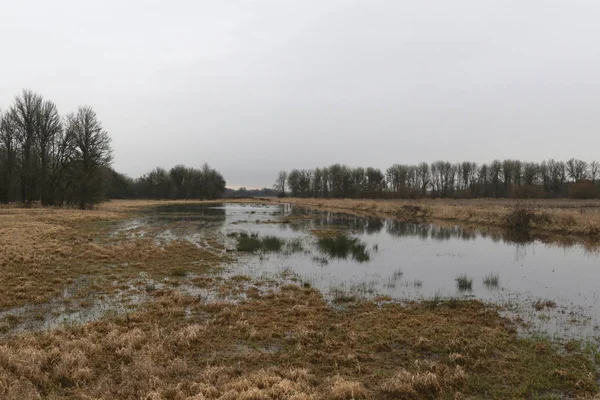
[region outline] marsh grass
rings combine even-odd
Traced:
[[[499,274],[497,273],[493,273],[493,272],[483,277],[483,282],[486,287],[490,289],[495,289],[499,288],[500,283]]]
[[[370,256],[366,244],[361,241],[357,238],[346,235],[333,236],[333,237],[327,236],[318,238],[318,246],[320,250],[332,258],[345,259],[349,257],[359,262],[365,262],[370,260]]]
[[[338,291],[335,300],[347,307],[330,308],[321,294],[313,289],[287,285],[272,288],[264,294],[254,291],[247,292],[248,299],[235,304],[227,301],[205,302],[194,296],[186,296],[175,290],[156,291],[153,301],[137,312],[113,316],[85,326],[75,326],[38,334],[26,334],[18,339],[0,343],[0,398],[189,398],[239,398],[276,399],[321,398],[325,399],[380,398],[543,398],[549,391],[561,398],[592,398],[598,391],[594,359],[598,357],[596,349],[569,345],[561,351],[545,339],[523,339],[508,330],[505,323],[494,310],[477,301],[439,300],[436,307],[363,301]],[[240,293],[247,280],[214,282],[219,293]],[[148,387],[149,379],[159,383]]]
[[[285,247],[285,254],[289,255],[301,252],[304,250],[304,245],[303,247],[302,239],[298,238],[294,238],[287,241],[286,240]]]
[[[282,249],[284,242],[283,240],[275,236],[265,236],[261,241],[261,246],[264,251],[271,252],[278,252]]]
[[[349,303],[353,302],[357,300],[357,297],[346,290],[339,288],[331,288],[329,293],[332,298],[333,302],[338,304]]]
[[[237,251],[244,252],[254,252],[261,248],[262,242],[259,238],[257,233],[253,233],[249,234],[246,232],[240,232],[237,237],[238,242],[237,245]]]
[[[458,290],[461,291],[471,291],[472,289],[472,285],[473,281],[471,277],[464,273],[459,275],[455,278]]]
[[[256,252],[260,250],[264,252],[277,252],[281,251],[285,241],[277,237],[269,235],[261,238],[257,233],[253,233],[249,234],[245,232],[240,232],[237,237],[238,242],[236,249],[240,252]]]
[[[325,266],[329,264],[329,260],[327,257],[323,257],[316,256],[312,257],[312,261],[316,264],[321,266]]]
[[[538,299],[533,305],[533,308],[538,311],[540,311],[544,309],[550,309],[555,308],[557,307],[557,303],[555,301],[542,299]]]
[[[431,298],[424,301],[424,304],[429,308],[433,309],[439,306],[442,302],[443,296],[441,291],[440,290],[436,290]]]

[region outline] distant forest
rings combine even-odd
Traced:
[[[588,199],[600,197],[600,163],[571,159],[565,162],[550,159],[539,163],[514,160],[496,160],[488,164],[479,164],[472,162],[451,163],[446,161],[439,161],[429,164],[424,162],[417,165],[406,165],[396,164],[388,168],[385,172],[375,168],[354,168],[338,164],[321,168],[285,171],[280,171],[273,186],[280,196],[331,198],[411,198],[430,197],[453,198],[480,198],[484,197],[499,198],[551,198],[564,197]]]
[[[201,169],[196,169],[178,165],[168,170],[158,167],[136,179],[130,178],[122,174],[112,171],[109,189],[107,195],[110,198],[126,199],[131,198],[156,199],[214,199],[223,197],[226,189],[226,183],[222,175],[205,163]]]
[[[45,206],[70,206],[84,209],[109,198],[196,199],[211,199],[223,196],[225,189],[225,181],[222,175],[206,164],[199,170],[178,165],[169,171],[157,168],[137,179],[132,179],[111,169],[112,155],[111,140],[93,109],[87,106],[81,107],[75,112],[62,116],[54,103],[29,90],[24,90],[7,110],[0,110],[0,203],[20,203],[28,207],[38,202]]]
[[[224,197],[231,198],[240,198],[263,197],[278,197],[278,192],[271,188],[253,189],[249,189],[242,187],[236,190],[229,188],[225,190]]]

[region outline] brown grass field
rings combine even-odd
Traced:
[[[0,313],[21,306],[43,305],[60,297],[65,289],[81,283],[81,290],[65,301],[84,309],[91,298],[109,298],[119,291],[131,290],[145,295],[147,300],[122,315],[109,313],[92,322],[40,331],[13,332],[11,328],[22,321],[17,318],[0,317],[0,399],[360,399],[507,398],[594,398],[598,392],[598,355],[595,349],[578,342],[558,343],[541,338],[521,338],[509,321],[500,317],[496,308],[474,301],[401,304],[356,300],[343,306],[332,306],[311,286],[285,280],[257,281],[244,276],[219,277],[218,270],[239,254],[227,252],[217,237],[200,247],[176,241],[158,247],[150,235],[135,239],[107,235],[117,222],[130,217],[143,207],[163,202],[111,201],[92,211],[0,208]],[[393,215],[406,202],[315,201],[314,206]],[[507,211],[504,203],[474,202],[474,215],[488,208],[488,219]],[[464,214],[467,206],[424,203],[434,215],[452,215],[452,207]],[[143,275],[165,284],[159,288],[147,287],[139,277]],[[580,211],[560,208],[557,201],[556,216],[577,215]],[[598,210],[590,206],[588,224],[598,223]],[[213,295],[191,294],[182,289],[186,285]]]

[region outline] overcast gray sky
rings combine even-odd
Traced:
[[[530,160],[579,158],[600,160],[600,2],[594,0],[532,1],[441,0],[437,1],[363,0],[255,0],[177,0],[173,1],[123,0],[84,1],[80,0],[1,0],[0,9],[0,108],[7,108],[22,88],[30,88],[53,100],[64,114],[84,104],[93,106],[113,140],[114,168],[135,178],[158,165],[169,168],[178,163],[199,167],[205,161],[223,173],[229,186],[270,187],[279,169],[306,168],[337,163],[385,168],[393,164],[441,160],[486,162],[498,157]]]

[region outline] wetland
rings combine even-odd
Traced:
[[[557,397],[594,396],[598,391],[599,254],[589,246],[549,243],[522,235],[509,235],[448,224],[407,221],[373,215],[362,216],[288,204],[240,202],[176,203],[114,201],[94,211],[56,210],[3,210],[2,244],[3,294],[0,304],[0,394],[8,398],[194,398],[273,398],[354,398]]]

